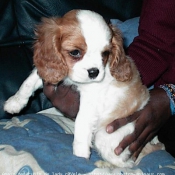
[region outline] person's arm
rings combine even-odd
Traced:
[[[175,13],[175,0],[169,0],[165,1],[163,0],[144,0],[143,4],[142,11],[140,18],[138,30],[139,34],[130,45],[127,50],[127,54],[133,59],[135,63],[138,68],[142,78],[143,83],[149,87],[149,86],[153,84],[157,86],[161,84],[170,83],[175,84],[175,80],[174,76],[172,76],[175,71],[175,29],[175,17],[174,19]]]
[[[174,66],[175,68],[175,38],[174,40],[175,32],[175,17],[174,19],[175,13],[174,9],[175,7],[175,0],[169,0],[165,1],[163,0],[144,0],[142,11],[140,18],[139,29],[139,36],[137,36],[128,48],[127,52],[131,57],[134,61],[140,72],[143,83],[148,86],[152,85],[157,86],[161,84],[168,83],[175,83],[175,76],[174,78],[175,71]],[[151,97],[149,102],[146,107],[142,110],[130,116],[126,119],[122,119],[116,120],[107,126],[107,132],[112,132],[131,121],[136,120],[135,131],[130,135],[125,138],[115,150],[116,154],[119,154],[128,146],[134,157],[137,157],[144,145],[154,137],[158,131],[171,115],[170,108],[170,100],[167,94],[162,88],[156,88],[150,91]]]

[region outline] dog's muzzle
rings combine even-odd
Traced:
[[[92,68],[87,70],[88,72],[89,78],[94,79],[98,76],[99,72],[99,69],[97,68]]]

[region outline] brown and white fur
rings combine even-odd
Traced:
[[[134,131],[134,122],[130,123],[111,134],[106,133],[106,125],[118,118],[123,118],[128,116],[139,110],[143,109],[149,99],[149,93],[146,87],[142,84],[139,73],[132,59],[126,56],[124,52],[121,33],[117,29],[110,25],[108,25],[100,15],[94,12],[86,10],[73,10],[64,15],[62,18],[57,18],[43,19],[43,22],[37,28],[36,35],[37,39],[34,45],[34,63],[36,67],[31,74],[22,85],[18,92],[5,103],[4,109],[10,113],[18,113],[27,103],[29,98],[35,90],[42,87],[42,79],[46,82],[56,84],[63,79],[66,85],[76,85],[77,89],[80,93],[80,108],[76,120],[73,147],[73,152],[76,156],[89,158],[90,154],[90,149],[93,139],[93,144],[105,161],[113,165],[120,167],[131,167],[135,164],[131,159],[127,160],[130,155],[130,153],[127,147],[119,157],[114,152],[114,150],[123,138]]]

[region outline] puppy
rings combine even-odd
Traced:
[[[75,123],[75,129],[73,145],[73,151],[74,155],[85,158],[89,158],[90,154],[90,147],[93,145],[107,163],[97,163],[99,167],[106,166],[131,167],[134,165],[133,160],[129,159],[130,153],[127,147],[119,157],[114,152],[114,150],[123,138],[134,131],[134,122],[130,123],[111,134],[106,133],[106,125],[118,118],[124,118],[143,108],[147,103],[149,99],[149,93],[146,87],[142,84],[139,73],[132,59],[126,56],[124,52],[122,38],[121,34],[119,30],[110,25],[108,25],[100,15],[94,12],[86,10],[72,10],[66,14],[61,18],[54,18],[48,19],[44,18],[42,23],[37,27],[36,34],[36,41],[34,45],[34,63],[36,67],[31,74],[22,85],[17,93],[8,100],[6,102],[4,106],[5,111],[12,113],[18,113],[27,103],[29,98],[35,90],[42,87],[42,79],[46,82],[56,84],[63,80],[66,85],[75,85],[80,93],[80,108]]]

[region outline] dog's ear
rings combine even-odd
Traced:
[[[116,78],[116,80],[121,81],[127,81],[131,79],[132,77],[132,73],[131,64],[127,57],[126,58],[125,52],[123,48],[123,41],[121,33],[119,30],[110,24],[109,27],[111,28],[112,34],[112,51],[110,59],[109,58],[110,64],[110,71],[112,76]]]
[[[40,76],[44,81],[49,83],[56,84],[67,76],[68,72],[68,68],[66,63],[60,51],[61,47],[61,31],[59,25],[61,19],[59,18],[54,18],[46,19],[48,18],[43,18],[41,24],[37,26],[36,32],[36,41],[34,45],[34,63],[37,69]]]

